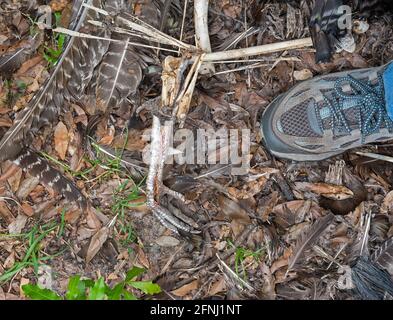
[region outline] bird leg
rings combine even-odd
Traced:
[[[163,184],[163,169],[169,152],[170,136],[172,132],[171,126],[166,125],[162,125],[160,119],[157,115],[153,115],[152,138],[150,152],[150,165],[147,180],[147,206],[151,209],[154,214],[164,226],[177,233],[181,230],[190,233],[199,233],[194,228],[173,214],[167,209],[163,207],[159,204],[159,199],[163,194],[167,194],[181,201],[186,201],[183,195],[170,189]]]
[[[190,63],[190,59],[167,57],[163,64],[163,71],[162,80],[163,80],[161,108],[156,114],[153,114],[153,120],[151,136],[149,173],[147,179],[147,205],[152,211],[155,216],[167,227],[175,232],[184,231],[190,233],[200,233],[196,229],[197,226],[191,222],[189,218],[180,214],[173,213],[159,204],[159,199],[164,193],[184,203],[186,198],[181,194],[170,189],[163,184],[163,172],[165,161],[169,155],[171,138],[173,131],[171,125],[165,125],[165,114],[172,113],[170,118],[173,124],[178,117],[179,111],[183,116],[188,109],[199,68],[202,63],[200,57],[194,62],[186,78],[182,77]]]

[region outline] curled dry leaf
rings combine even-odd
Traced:
[[[269,178],[272,174],[277,173],[278,170],[273,168],[260,168],[258,169],[254,169],[250,170],[250,175],[248,178],[248,182],[244,184],[240,190],[232,187],[228,188],[229,194],[238,199],[248,199],[254,196],[260,192],[264,187]]]
[[[273,191],[268,197],[264,203],[259,206],[257,211],[264,222],[268,221],[269,216],[272,212],[273,209],[277,203],[279,199],[279,195],[277,191]]]
[[[101,223],[94,210],[90,210],[90,207],[87,211],[86,222],[89,228],[97,230],[100,228],[101,228]]]
[[[179,297],[183,297],[185,296],[194,290],[198,288],[199,282],[198,280],[195,280],[175,290],[171,291],[171,293]]]
[[[275,287],[275,279],[272,273],[270,268],[267,266],[265,262],[264,262],[260,264],[260,268],[263,275],[264,283],[262,290],[263,294],[267,297],[266,298],[274,300],[276,296]]]
[[[291,201],[277,205],[271,210],[274,215],[274,221],[282,227],[287,228],[296,223],[302,222],[306,215],[310,215],[314,217],[320,216],[321,209],[315,202],[308,200],[295,200]]]
[[[2,288],[0,286],[0,302],[2,300],[6,300],[6,296]]]
[[[138,245],[133,246],[133,247],[137,254],[137,262],[138,262],[140,266],[144,267],[147,269],[151,268],[150,267],[150,262],[146,254],[143,250],[139,245]]]
[[[28,60],[24,62],[16,73],[16,76],[22,75],[26,73],[27,71],[41,62],[42,62],[43,58],[41,55],[37,55]]]
[[[15,192],[20,188],[23,171],[21,168],[17,167],[18,169],[13,175],[8,178],[7,177],[7,181],[10,186],[12,191]]]
[[[19,284],[20,289],[19,292],[20,298],[24,298],[26,297],[23,290],[22,291],[22,286],[29,284],[30,280],[26,278],[22,277]]]
[[[89,263],[99,251],[102,247],[105,242],[108,238],[110,230],[109,228],[105,227],[103,227],[92,237],[88,248],[87,250],[86,259],[86,263]]]
[[[348,188],[344,186],[330,184],[324,183],[316,183],[300,182],[296,182],[295,187],[298,191],[307,192],[312,192],[330,199],[339,200],[349,199],[353,197],[354,193]]]
[[[69,142],[69,137],[68,130],[64,123],[60,121],[57,125],[55,129],[54,135],[55,149],[57,152],[61,160],[65,159],[68,146]]]
[[[281,256],[276,260],[273,263],[270,269],[271,274],[273,274],[278,270],[288,265],[288,263],[289,259],[292,254],[292,248],[286,248],[282,256]]]
[[[9,269],[13,267],[15,262],[15,251],[12,251],[8,256],[5,261],[4,260],[3,266],[5,269]]]
[[[8,179],[8,182],[11,184],[11,181],[9,181],[10,178],[14,177],[17,172],[22,170],[16,165],[17,164],[12,163],[8,165],[8,163],[5,163],[6,167],[5,165],[4,171],[2,171],[2,175],[0,177],[0,182],[4,181]],[[12,190],[18,190],[16,189],[18,188],[14,189]]]

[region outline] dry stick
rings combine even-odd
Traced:
[[[65,34],[73,37],[86,38],[88,39],[103,40],[111,42],[121,43],[125,44],[126,43],[130,46],[138,46],[153,49],[158,49],[176,53],[179,51],[175,50],[163,48],[161,48],[154,46],[139,43],[121,40],[95,36],[75,31],[60,27],[53,29],[53,33],[54,32]],[[127,33],[125,32],[121,32],[117,31],[120,33]],[[99,24],[93,23],[97,26]],[[117,28],[115,31],[120,29]],[[94,21],[89,21],[92,22]]]
[[[256,64],[252,64],[248,65],[233,69],[221,71],[220,72],[216,72],[215,75],[225,74],[228,73],[245,70],[249,70],[255,68],[259,68],[264,66],[268,66],[268,64],[264,63],[254,63]],[[243,61],[240,62],[250,62],[247,60]]]
[[[117,22],[118,22],[132,29],[148,35],[152,37],[157,38],[156,42],[161,42],[166,41],[166,44],[177,46],[186,50],[191,50],[189,51],[196,50],[194,46],[187,44],[168,35],[160,31],[152,26],[133,16],[128,14],[124,15],[134,20],[138,22],[138,23],[133,22],[126,19],[120,16],[117,17]]]
[[[203,56],[203,61],[208,62],[243,58],[243,57],[259,55],[264,54],[268,54],[286,50],[301,49],[307,47],[313,47],[312,38],[304,38],[300,39],[287,41],[269,44],[252,47],[246,48],[237,49],[226,51],[216,52],[210,53],[206,53],[204,57]]]
[[[197,46],[200,49],[204,52],[207,53],[211,52],[211,46],[209,34],[208,23],[208,10],[209,0],[194,0],[194,14],[195,34]],[[210,63],[205,63],[200,70],[200,74],[214,74],[215,70],[214,65]]]
[[[185,2],[183,12],[182,23],[181,27],[180,36],[179,40],[182,41],[183,39],[184,29],[185,23],[185,19],[187,10],[188,0],[185,0]]]
[[[115,23],[125,26],[142,33],[153,38],[157,42],[162,44],[166,44],[176,46],[183,49],[192,51],[196,49],[194,46],[184,43],[174,38],[169,35],[164,33],[147,23],[132,15],[127,13],[123,13],[123,15],[115,16]],[[104,15],[109,15],[109,13],[102,9],[89,5],[88,4],[88,8],[97,12]],[[100,22],[89,21],[89,23],[98,23]],[[125,17],[129,18],[130,20],[126,19]]]
[[[184,87],[184,89],[179,96],[179,98],[176,102],[176,108],[175,108],[177,116],[180,122],[179,127],[183,129],[185,122],[186,118],[191,102],[193,94],[197,80],[199,72],[202,67],[202,60],[203,54],[194,63],[190,71],[187,76],[186,81],[187,84]]]
[[[236,279],[238,281],[243,285],[249,290],[251,291],[255,291],[255,290],[249,283],[244,280],[238,275],[222,260],[218,254],[217,252],[216,255],[216,256],[218,260],[228,272],[232,278]]]

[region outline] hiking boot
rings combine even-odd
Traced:
[[[371,143],[387,141],[393,139],[393,61],[385,66],[337,73],[316,77],[307,81],[300,83],[287,92],[279,96],[266,108],[261,119],[262,133],[267,147],[275,156],[298,161],[317,161],[337,155],[347,150]]]

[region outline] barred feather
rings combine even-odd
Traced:
[[[25,145],[31,141],[31,134],[33,134],[45,125],[50,125],[56,120],[59,110],[64,107],[65,101],[68,101],[79,92],[89,77],[88,74],[92,72],[96,64],[99,63],[99,53],[94,52],[86,56],[86,52],[95,51],[97,44],[89,49],[89,44],[85,39],[75,38],[73,37],[68,40],[64,51],[60,60],[51,75],[42,88],[34,97],[26,108],[17,115],[15,119],[14,124],[3,137],[0,142],[0,161],[16,158]],[[85,28],[85,18],[92,19],[96,17],[80,4],[77,16],[77,22],[74,22],[74,29],[77,30]],[[92,0],[93,2],[98,4],[99,0]],[[88,56],[90,60],[84,60]]]
[[[68,38],[63,53],[50,77],[24,110],[17,115],[12,126],[0,140],[0,161],[13,160],[23,168],[39,178],[42,183],[51,187],[71,201],[75,201],[85,208],[86,200],[73,183],[65,178],[45,161],[28,148],[33,136],[45,125],[53,125],[57,120],[59,113],[65,111],[70,101],[78,101],[88,92],[93,93],[96,98],[96,112],[107,112],[112,108],[124,102],[129,95],[135,92],[142,78],[142,61],[138,52],[127,45],[128,37],[117,35],[112,35],[109,28],[100,28],[88,22],[92,20],[102,21],[103,17],[96,11],[85,7],[83,2],[105,10],[114,16],[132,9],[128,0],[75,0],[74,4],[70,29],[83,33],[105,38],[112,37],[125,42],[111,42],[107,40],[102,40],[73,37]],[[147,20],[158,24],[158,10],[151,0],[142,5],[142,10],[153,15]]]
[[[75,185],[58,171],[52,167],[50,165],[47,161],[43,159],[36,153],[28,149],[24,149],[14,161],[14,163],[21,167],[30,174],[35,177],[44,185],[51,188],[58,193],[63,195],[68,201],[78,203],[81,209],[85,210],[87,206],[87,202],[86,199]]]
[[[99,67],[95,88],[95,96],[98,110],[104,113],[108,110],[120,105],[124,102],[127,97],[136,92],[142,79],[142,69],[137,54],[128,46],[128,38],[124,43],[112,42],[107,53],[103,58],[102,62]]]
[[[141,42],[140,38],[133,38],[117,34],[113,34],[111,38],[122,42],[112,42],[108,49],[95,73],[95,76],[89,89],[88,95],[94,98],[94,102],[89,102],[89,105],[95,105],[94,113],[100,112],[105,113],[117,106],[121,106],[125,102],[126,98],[135,93],[142,79],[143,75],[142,70],[145,66],[146,53],[150,53],[151,50],[146,49],[134,48],[127,42]],[[159,15],[159,4],[152,1],[142,1],[139,8],[140,19],[154,26],[158,27]],[[126,2],[121,2],[117,8],[112,10],[118,10],[120,14],[127,13],[131,13],[131,6]],[[138,3],[141,1],[134,1]]]
[[[35,154],[25,149],[30,144],[32,136],[45,125],[51,125],[56,122],[60,111],[64,111],[67,103],[80,96],[91,79],[94,69],[98,65],[109,46],[109,41],[102,41],[70,37],[67,41],[65,48],[61,57],[50,77],[45,83],[39,92],[35,95],[26,108],[17,115],[12,126],[0,140],[0,161],[13,160],[33,175],[39,177],[44,184],[51,186],[57,191],[61,193],[70,201],[76,201],[84,206],[86,202],[77,188],[69,181]],[[108,30],[99,30],[87,22],[91,20],[96,20],[100,18],[96,12],[82,6],[83,0],[75,0],[73,18],[71,25],[73,30],[106,37],[110,34]],[[101,0],[88,0],[87,3],[100,7]],[[118,0],[107,0],[108,6]]]

